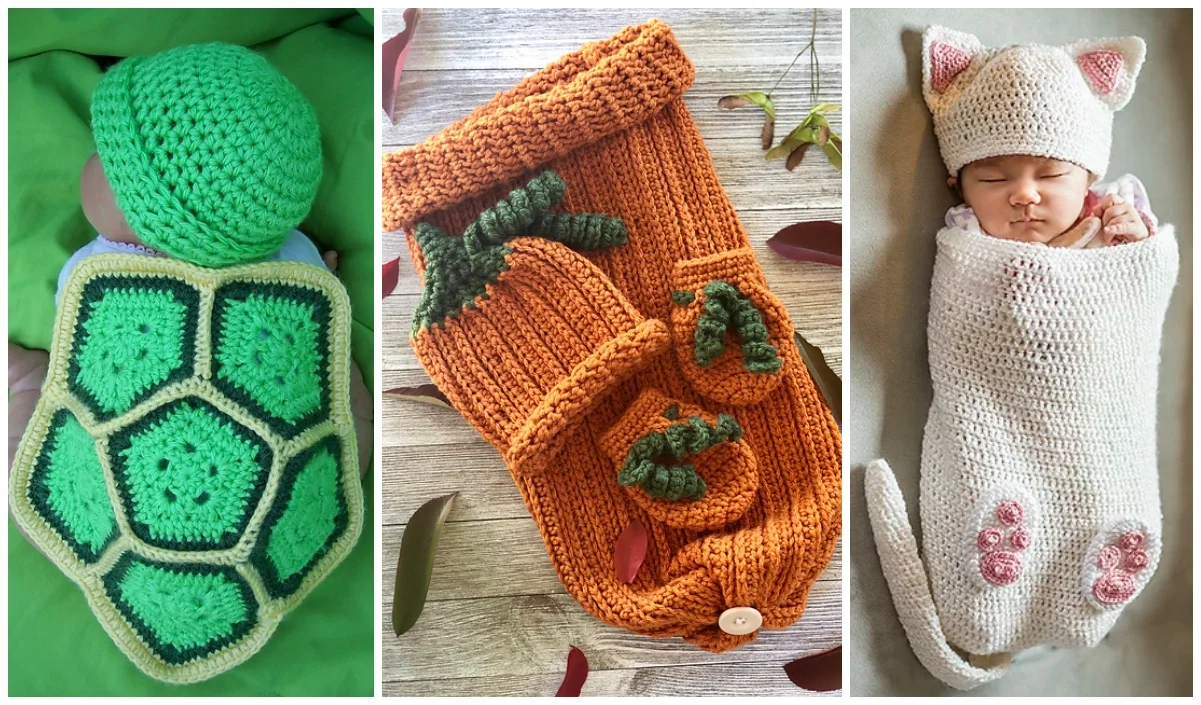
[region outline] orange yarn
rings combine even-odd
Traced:
[[[568,185],[558,211],[619,216],[628,230],[628,244],[581,254],[553,241],[524,236],[509,241],[504,270],[471,305],[444,321],[421,326],[411,341],[417,356],[452,404],[503,455],[545,542],[563,586],[590,612],[604,621],[650,636],[681,636],[711,652],[731,649],[755,638],[724,633],[716,624],[723,610],[740,605],[760,610],[764,628],[782,629],[800,618],[810,587],[829,562],[840,529],[841,438],[795,348],[786,310],[770,292],[682,98],[695,72],[666,25],[655,20],[571,53],[417,147],[384,156],[384,227],[405,229],[416,267],[424,273],[426,260],[412,233],[420,220],[455,235],[512,190],[545,169],[554,169]],[[622,486],[616,480],[624,465],[638,461],[638,439],[661,435],[705,483],[701,499],[664,500],[647,485]],[[613,546],[624,528],[635,518],[648,526],[648,554],[633,584],[621,583],[614,569]],[[722,414],[733,416],[741,430],[710,447],[696,440]],[[710,361],[700,355],[701,328],[728,322],[723,349],[717,327],[717,356]],[[725,310],[706,286],[717,280],[729,295]],[[783,364],[751,365],[752,355],[778,357]],[[766,328],[766,343],[750,340]]]

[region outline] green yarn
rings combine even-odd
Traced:
[[[639,485],[651,496],[672,501],[683,499],[697,500],[703,497],[707,489],[704,480],[697,474],[694,466],[689,463],[673,465],[658,462],[659,458],[667,457],[677,462],[696,455],[725,441],[738,442],[743,431],[733,416],[720,414],[716,426],[711,426],[701,416],[689,416],[685,422],[671,425],[663,431],[651,432],[635,441],[629,452],[617,479],[621,486]]]
[[[181,664],[215,652],[250,632],[257,619],[253,591],[232,566],[157,563],[126,552],[104,579],[106,593],[155,654],[168,663]]]
[[[670,420],[674,420],[678,419],[679,415],[679,409],[678,405],[673,404],[666,409],[663,414],[664,417]]]
[[[170,383],[191,377],[194,367],[195,336],[199,306],[199,291],[183,282],[162,276],[100,275],[83,286],[78,306],[79,312],[73,331],[67,381],[68,389],[84,402],[99,421],[106,421],[134,407]]]
[[[322,356],[317,343],[323,333],[315,319],[312,305],[283,298],[254,293],[241,300],[230,300],[223,310],[221,320],[221,338],[217,341],[215,357],[219,363],[218,376],[242,388],[264,409],[291,425],[321,406],[323,385],[320,370]]]
[[[323,546],[335,529],[335,521],[340,510],[337,494],[339,477],[337,460],[326,449],[321,449],[305,465],[297,477],[284,511],[277,522],[270,530],[267,552],[281,581],[290,578],[304,568]]]
[[[211,338],[214,342],[212,361],[212,383],[224,394],[246,408],[284,438],[292,439],[329,416],[330,405],[329,354],[332,301],[318,290],[308,287],[235,281],[216,290],[211,320]]]
[[[488,247],[470,254],[462,238],[451,238],[433,225],[421,221],[417,226],[415,236],[426,261],[423,292],[414,314],[412,330],[414,336],[423,328],[458,316],[465,309],[473,308],[477,300],[486,296],[486,287],[497,280],[500,274],[509,268],[505,258],[512,252],[511,248],[503,246]]]
[[[341,472],[342,447],[337,436],[327,436],[292,458],[285,466],[273,504],[265,518],[250,557],[269,595],[274,598],[285,598],[297,591],[305,579],[346,529],[349,519],[349,511],[340,478]]]
[[[158,54],[127,58],[109,69],[100,80],[92,97],[92,128],[100,160],[119,207],[132,229],[147,245],[198,265],[217,267],[258,260],[279,249],[290,232],[307,216],[322,177],[321,131],[313,107],[294,86],[257,53],[237,45],[212,43],[180,46]]]
[[[550,214],[548,210],[560,202],[567,185],[556,172],[548,169],[482,213],[466,227],[461,237],[452,238],[430,223],[418,222],[414,235],[425,258],[424,287],[413,320],[412,335],[417,335],[422,328],[456,317],[465,309],[473,308],[487,293],[487,286],[497,280],[500,274],[509,268],[505,259],[513,250],[503,244],[517,236],[536,236],[557,241],[576,250],[587,250],[624,245],[627,240],[627,229],[621,220],[610,216],[587,214]]]
[[[37,511],[67,542],[84,562],[94,562],[117,536],[117,527],[114,510],[108,496],[106,480],[96,451],[95,441],[72,414],[64,409],[55,413],[31,483],[30,494]]]
[[[260,497],[270,468],[270,450],[250,431],[199,399],[188,398],[161,407],[113,439],[114,476],[127,508],[132,531],[148,543],[165,548],[193,550],[234,546]]]
[[[75,381],[90,393],[104,412],[115,414],[127,411],[142,393],[167,379],[183,363],[184,319],[188,309],[177,301],[170,290],[135,289],[119,289],[106,292],[101,299],[90,303],[91,310],[88,319],[82,326],[86,334],[76,358],[79,368]]]
[[[546,214],[538,225],[537,234],[542,237],[560,242],[578,251],[588,251],[623,245],[627,242],[628,234],[624,223],[619,219],[604,215],[592,214]]]
[[[697,364],[702,367],[710,365],[725,349],[725,340],[728,329],[732,323],[740,340],[745,368],[754,373],[765,374],[777,372],[782,364],[777,348],[769,343],[769,333],[759,310],[736,286],[722,280],[713,280],[704,289],[705,297],[702,314],[698,319],[694,336],[695,344],[694,351]]]
[[[509,195],[481,213],[478,218],[467,226],[462,234],[463,243],[469,252],[473,253],[497,246],[512,238],[537,232],[537,225],[545,213],[560,201],[566,190],[566,184],[556,172],[547,170],[532,179],[523,187],[513,190]]]
[[[684,290],[676,290],[671,295],[671,299],[673,303],[679,306],[685,306],[689,305],[695,301],[695,295],[693,292]]]

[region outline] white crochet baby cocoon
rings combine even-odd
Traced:
[[[1091,250],[1072,250],[998,239],[952,226],[939,231],[928,322],[929,360],[934,394],[923,441],[920,486],[924,568],[916,549],[902,497],[888,466],[879,460],[869,465],[866,481],[868,506],[881,562],[900,617],[916,654],[932,673],[954,687],[969,688],[1002,675],[1005,666],[979,667],[956,656],[948,642],[973,655],[1002,654],[1041,644],[1075,648],[1096,645],[1154,573],[1159,556],[1161,521],[1156,449],[1156,399],[1162,325],[1179,266],[1174,228],[1167,224],[1145,241]]]

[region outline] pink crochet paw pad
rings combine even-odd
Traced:
[[[1020,554],[1032,544],[1032,535],[1023,522],[1025,512],[1020,502],[1008,498],[1000,502],[993,515],[995,523],[982,529],[977,536],[976,543],[979,553],[979,568],[981,576],[990,584],[1000,586],[1013,584],[1022,576],[1023,565]]]
[[[1150,558],[1144,547],[1147,537],[1142,531],[1135,529],[1126,532],[1119,537],[1115,543],[1105,545],[1098,554],[1096,567],[1102,571],[1101,576],[1092,584],[1092,595],[1102,605],[1118,605],[1129,601],[1137,591],[1136,576],[1148,566]]]

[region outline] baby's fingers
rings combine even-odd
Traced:
[[[1099,217],[1115,206],[1123,204],[1124,200],[1119,196],[1115,194],[1107,194],[1101,199],[1093,209],[1093,214]]]
[[[1139,220],[1135,219],[1130,221],[1124,220],[1120,222],[1115,222],[1105,226],[1102,231],[1102,238],[1105,243],[1108,244],[1119,238],[1126,241],[1139,240],[1143,239],[1148,235],[1145,227]]]

